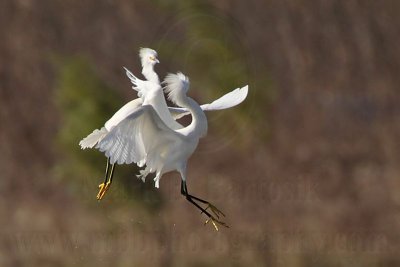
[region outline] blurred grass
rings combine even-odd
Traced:
[[[0,67],[0,118],[5,126],[0,131],[2,172],[0,202],[0,220],[3,232],[0,238],[0,266],[152,266],[400,266],[398,251],[400,237],[397,216],[399,201],[399,122],[398,95],[399,75],[398,36],[400,1],[315,1],[296,3],[289,1],[123,1],[86,1],[78,3],[44,0],[39,2],[6,0],[0,3],[2,41],[0,45],[0,55],[4,63]],[[179,194],[179,175],[168,174],[157,192],[150,178],[145,185],[134,177],[138,170],[133,166],[118,166],[114,183],[103,202],[96,202],[97,185],[103,180],[105,157],[96,150],[80,151],[77,142],[105,122],[115,111],[132,97],[131,86],[120,67],[133,65],[132,71],[140,76],[140,66],[136,51],[141,45],[158,50],[161,64],[156,67],[162,79],[166,72],[182,71],[191,78],[190,95],[201,103],[209,102],[237,87],[250,84],[249,96],[244,103],[232,109],[208,113],[209,133],[191,159],[189,168],[190,186],[196,194],[213,201],[225,211],[232,228],[216,233],[208,227],[202,227],[203,219]],[[54,242],[42,242],[42,238],[58,236],[59,232],[68,237],[77,235],[81,238],[66,250],[62,245],[53,253]],[[20,237],[38,237],[21,249],[13,242]],[[53,64],[48,54],[64,55]],[[121,250],[120,240],[128,242]]]

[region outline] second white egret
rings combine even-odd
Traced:
[[[155,173],[155,187],[159,188],[159,181],[163,174],[175,170],[179,172],[181,176],[181,192],[186,198],[191,203],[209,217],[206,223],[210,221],[218,231],[217,224],[227,226],[225,223],[219,220],[220,215],[224,215],[222,212],[209,202],[189,194],[186,183],[187,177],[186,167],[188,159],[196,149],[200,138],[206,135],[208,126],[206,117],[200,106],[192,99],[186,95],[189,88],[189,79],[181,73],[176,74],[169,74],[165,79],[168,98],[175,104],[188,110],[192,116],[192,121],[188,126],[175,130],[166,125],[151,105],[143,105],[138,108],[113,128],[95,147],[105,153],[106,157],[110,159],[111,164],[129,164],[133,162],[140,166],[145,166],[145,174]],[[201,207],[199,203],[207,205],[207,207]],[[207,212],[208,208],[213,214]]]

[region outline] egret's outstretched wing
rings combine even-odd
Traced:
[[[226,94],[209,104],[205,104],[201,105],[202,110],[205,111],[220,110],[230,108],[235,106],[239,104],[245,100],[247,96],[248,92],[248,87],[247,85],[241,88],[238,88]],[[190,113],[187,109],[183,108],[173,107],[169,107],[169,110],[174,119],[178,119],[186,115],[190,114]]]
[[[201,105],[202,109],[206,111],[209,110],[217,110],[226,109],[237,105],[244,101],[246,99],[248,92],[248,87],[247,85],[241,88],[238,88],[228,93],[216,100],[209,104],[207,104]]]
[[[128,77],[133,85],[132,88],[133,89],[138,92],[138,97],[142,98],[145,93],[146,87],[146,81],[144,81],[138,78],[130,71],[125,67],[122,67],[125,69],[127,77]]]
[[[129,102],[119,109],[105,124],[105,128],[109,131],[115,126],[117,125],[123,120],[127,117],[139,107],[141,106],[143,102],[141,98],[137,98]]]
[[[165,161],[164,157],[168,154],[168,151],[163,151],[166,153],[157,153],[163,150],[164,146],[167,149],[170,145],[181,140],[182,136],[169,128],[160,118],[152,106],[145,105],[139,107],[117,125],[97,144],[96,148],[103,152],[109,158],[111,163],[125,164],[136,163],[140,166],[147,165],[151,171],[158,169],[160,163]]]
[[[118,124],[138,108],[142,105],[143,101],[139,98],[127,103],[114,114],[105,124],[105,126],[100,129],[96,129],[90,134],[86,137],[81,140],[79,144],[82,149],[92,148],[107,135],[112,128]]]

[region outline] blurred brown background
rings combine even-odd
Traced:
[[[400,66],[400,1],[219,1],[217,5],[210,1],[102,1],[6,0],[0,2],[0,169],[0,266],[349,266],[399,266],[400,140],[399,70]],[[246,102],[233,109],[208,114],[209,133],[190,160],[188,168],[189,190],[211,201],[224,211],[231,228],[215,232],[211,225],[203,226],[204,217],[180,196],[180,175],[173,173],[164,176],[159,190],[154,189],[150,178],[145,185],[134,177],[138,170],[133,166],[121,166],[117,170],[111,191],[102,202],[96,202],[97,185],[102,181],[104,158],[98,151],[79,151],[78,142],[95,128],[99,128],[119,107],[136,96],[122,69],[124,65],[139,75],[140,66],[137,54],[139,47],[152,47],[158,51],[161,64],[155,68],[162,78],[168,72],[182,71],[191,78],[190,95],[203,104],[235,88],[249,84],[250,93]]]

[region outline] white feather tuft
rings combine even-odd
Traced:
[[[164,81],[164,83],[166,83],[165,91],[168,95],[168,99],[175,103],[179,102],[181,96],[186,94],[189,88],[190,82],[189,83],[189,78],[179,71],[177,74],[171,74],[171,73],[167,75]]]

